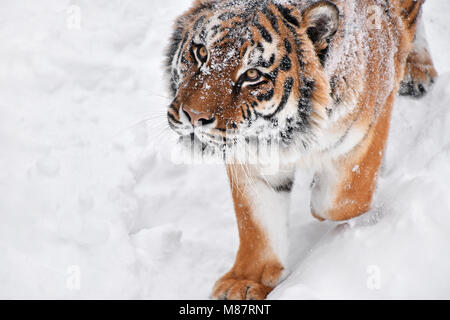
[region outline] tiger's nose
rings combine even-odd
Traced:
[[[186,115],[190,122],[194,127],[207,125],[215,122],[216,119],[215,119],[214,115],[193,110],[187,107],[182,107],[182,109],[185,115]]]

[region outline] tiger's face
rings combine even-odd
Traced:
[[[324,66],[328,45],[338,26],[338,14],[336,6],[327,1],[322,1],[303,10],[293,5],[281,5],[273,1],[221,1],[196,1],[195,7],[178,19],[169,50],[167,63],[174,100],[169,106],[168,115],[169,126],[181,136],[201,141],[204,146],[224,151],[227,146],[236,145],[238,140],[250,143],[263,139],[279,144],[284,148],[308,149],[314,141],[315,132],[320,126],[321,119],[325,116],[325,109],[330,103],[330,87],[325,75]]]

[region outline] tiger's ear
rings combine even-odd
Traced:
[[[314,45],[318,54],[327,48],[330,40],[334,36],[338,29],[339,23],[339,10],[336,5],[329,1],[319,1],[310,6],[303,12],[302,17],[303,21],[306,25],[306,31],[308,36]]]

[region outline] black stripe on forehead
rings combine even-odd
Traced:
[[[276,58],[276,57],[275,53],[272,53],[268,61],[263,56],[263,55],[266,51],[265,47],[264,46],[261,42],[258,42],[254,48],[253,48],[251,54],[250,52],[249,58],[247,63],[250,65],[254,65],[256,67],[271,68],[275,62]],[[256,51],[260,54],[256,54],[255,52]]]
[[[237,14],[233,12],[227,12],[220,14],[218,17],[218,19],[222,21],[226,21],[234,18],[238,15]]]
[[[255,26],[258,30],[264,40],[269,43],[272,43],[272,37],[268,31],[265,27],[258,23],[254,23]]]
[[[275,32],[279,33],[279,31],[278,20],[273,12],[269,8],[265,14],[267,18],[270,22]]]
[[[288,29],[294,40],[294,49],[292,44],[288,39],[284,39],[284,44],[287,54],[289,54],[294,51],[295,51],[297,58],[298,63],[300,68],[302,69],[305,67],[305,63],[303,60],[303,53],[301,48],[302,44],[302,42],[299,38],[297,33],[297,29],[288,21],[284,19],[282,21],[285,27]],[[290,13],[290,10],[284,7],[283,8],[289,11]]]
[[[262,56],[259,56],[257,63],[256,62],[255,67],[258,67],[269,68],[274,64],[275,60],[275,54],[272,54],[270,58],[269,57],[269,61],[265,60]]]
[[[207,16],[202,16],[196,20],[193,27],[193,31],[196,32],[199,28],[201,24],[205,21],[206,17]]]
[[[265,49],[264,46],[260,43],[262,42],[258,42],[256,47],[256,51],[257,49],[262,55],[265,51]]]
[[[212,45],[212,47],[215,47],[227,40],[230,40],[235,39],[234,35],[228,32],[229,33],[227,33],[219,39],[215,41]]]
[[[291,15],[291,11],[290,9],[283,6],[284,5],[277,4],[276,6],[278,10],[285,20],[289,23],[297,27],[301,26],[300,25],[299,21],[293,16]]]
[[[283,19],[283,23],[290,32],[294,38],[295,42],[295,43],[297,46],[301,45],[301,43],[300,39],[298,39],[297,31],[293,25],[284,20]]]
[[[284,21],[285,26],[288,28],[294,39],[295,44],[296,48],[296,54],[298,63],[300,68],[302,69],[305,67],[305,63],[303,60],[303,52],[301,48],[302,42],[298,37],[297,32],[293,26],[288,23]],[[291,42],[285,38],[284,42],[287,53],[291,52],[293,48]]]
[[[242,36],[242,23],[240,22],[233,22],[232,26],[230,27],[221,27],[219,30],[219,32],[227,32],[232,33],[234,34],[236,38],[238,38]]]

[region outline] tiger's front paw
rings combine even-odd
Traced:
[[[219,300],[264,300],[267,296],[273,289],[260,283],[251,280],[229,279],[223,279],[217,281],[214,287],[212,297]]]
[[[411,54],[407,61],[405,72],[405,77],[400,86],[399,94],[402,95],[412,96],[418,98],[419,98],[426,94],[430,89],[437,78],[438,74],[429,55],[429,53],[425,51],[420,54],[416,53]]]
[[[274,288],[278,283],[282,275],[283,267],[278,264],[268,264],[260,274],[254,274],[251,276],[238,276],[235,271],[231,271],[217,281],[213,289],[212,298],[220,300],[264,300],[267,296]]]
[[[411,96],[416,98],[420,98],[430,91],[431,88],[434,83],[434,78],[417,79],[419,78],[414,79],[410,78],[411,79],[406,79],[402,81],[400,87],[399,94],[405,96]]]

